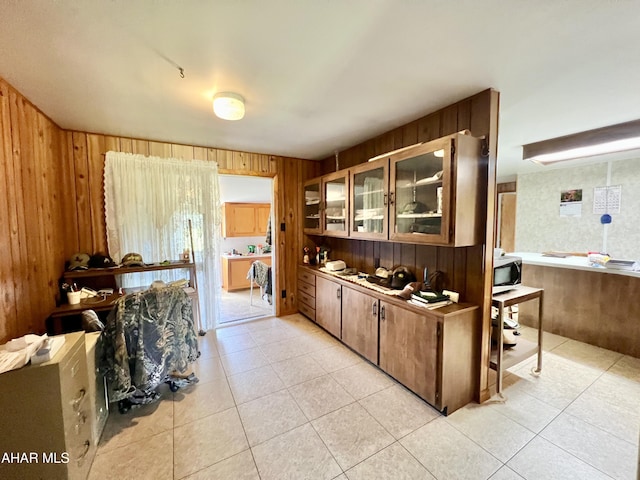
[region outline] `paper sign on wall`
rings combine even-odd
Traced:
[[[563,217],[567,216],[580,217],[582,209],[582,189],[574,189],[570,190],[566,190],[561,192],[560,204],[560,216]]]
[[[616,186],[596,187],[594,189],[594,195],[593,214],[620,213],[621,193],[621,185],[614,185]]]

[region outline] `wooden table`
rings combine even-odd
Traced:
[[[104,322],[108,313],[113,307],[118,299],[122,296],[117,291],[112,294],[107,296],[99,296],[82,299],[80,303],[75,305],[65,304],[56,307],[51,313],[47,321],[47,331],[49,335],[56,335],[82,329],[80,320],[82,312],[86,310],[94,310]],[[193,287],[185,287],[185,291],[192,301],[194,320],[194,325],[197,331],[200,327],[200,317],[198,293]],[[134,289],[127,288],[127,293],[132,293],[143,290],[142,288]]]
[[[79,324],[79,319],[83,311],[91,309],[97,313],[101,312],[108,313],[113,307],[115,303],[120,296],[116,291],[114,294],[104,297],[101,296],[82,299],[80,303],[75,305],[65,304],[56,307],[51,313],[47,322],[47,330],[49,335],[56,335],[66,333],[66,331],[81,328]]]
[[[120,286],[119,277],[126,274],[171,270],[185,270],[188,275],[188,286],[184,289],[191,299],[193,304],[194,320],[197,331],[201,329],[198,293],[196,274],[196,267],[194,263],[178,261],[149,264],[142,266],[137,266],[105,268],[92,268],[85,270],[67,271],[63,273],[63,282],[70,284],[79,283],[81,287],[89,287],[95,290],[106,288],[112,288],[114,292],[112,295],[86,298],[81,300],[80,304],[75,305],[63,304],[54,309],[47,320],[47,332],[51,335],[59,334],[82,329],[81,322],[81,315],[84,310],[92,309],[104,320],[120,296],[118,292]],[[143,290],[148,287],[126,288],[125,294]]]
[[[537,367],[535,371],[537,373],[541,372],[542,366],[542,353],[543,295],[544,289],[531,287],[522,285],[512,290],[493,295],[492,300],[492,305],[498,308],[498,322],[499,326],[498,343],[496,351],[492,353],[491,358],[490,367],[496,370],[497,374],[496,387],[496,391],[499,395],[502,390],[502,379],[503,371],[537,353]],[[504,326],[503,317],[505,308],[514,305],[529,301],[534,299],[538,299],[538,340],[537,345],[531,342],[519,337],[516,346],[504,352],[503,343],[503,330]]]

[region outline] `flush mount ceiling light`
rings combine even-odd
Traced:
[[[640,149],[640,120],[628,122],[565,136],[529,144],[523,146],[523,160],[529,160],[544,165],[562,161],[604,154]]]
[[[227,92],[222,92],[215,95],[213,99],[213,109],[216,116],[222,119],[229,120],[239,120],[244,117],[245,111],[244,101],[243,97],[235,93]]]

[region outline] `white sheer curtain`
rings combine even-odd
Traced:
[[[185,249],[191,248],[189,234],[189,220],[191,220],[194,246],[192,258],[196,263],[202,329],[208,330],[216,327],[219,320],[217,296],[220,289],[219,249],[221,214],[217,163],[193,160],[168,159],[116,152],[106,152],[104,180],[107,236],[109,254],[118,263],[126,253],[133,252],[141,254],[145,263],[154,263],[166,260],[178,260]],[[169,281],[185,277],[184,270],[167,271],[128,275],[122,278],[123,286],[145,286],[156,280]]]

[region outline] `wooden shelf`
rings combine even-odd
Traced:
[[[542,368],[542,360],[543,296],[544,290],[540,288],[529,287],[522,285],[513,290],[493,295],[492,300],[492,306],[498,308],[498,339],[497,348],[492,349],[489,366],[497,371],[496,386],[496,392],[500,395],[502,388],[502,378],[504,370],[532,356],[537,354],[537,371],[540,372]],[[534,343],[518,337],[518,343],[510,349],[503,349],[503,335],[505,308],[514,305],[536,299],[538,302],[538,342]]]
[[[47,327],[50,334],[64,333],[67,329],[65,317],[76,317],[81,314],[83,310],[91,309],[97,312],[107,312],[111,310],[116,302],[120,297],[118,290],[120,286],[118,276],[127,274],[181,269],[188,271],[188,284],[184,289],[192,301],[195,325],[200,326],[200,315],[195,263],[191,262],[173,261],[165,264],[156,263],[143,266],[124,266],[109,268],[92,268],[85,270],[65,271],[62,276],[64,282],[71,284],[77,280],[84,287],[89,287],[95,290],[103,288],[112,288],[114,293],[104,297],[99,296],[82,299],[80,303],[75,305],[63,303],[54,309],[49,317],[52,321]],[[132,293],[148,287],[126,287],[125,293]]]
[[[63,275],[64,279],[86,278],[102,276],[127,274],[132,273],[154,271],[159,270],[182,269],[195,269],[195,264],[190,262],[171,262],[168,264],[163,265],[158,263],[154,264],[150,264],[143,266],[133,266],[127,267],[123,266],[110,268],[92,268],[85,270],[66,271]]]
[[[397,214],[397,218],[409,219],[418,218],[440,218],[442,217],[442,213],[410,213],[404,214],[400,213],[402,214]]]
[[[538,352],[538,344],[525,339],[520,336],[517,339],[517,344],[513,347],[503,349],[502,369],[505,370],[521,362],[534,355]],[[492,348],[490,362],[491,369],[497,369],[497,348]]]

